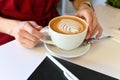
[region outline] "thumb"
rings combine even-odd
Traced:
[[[37,26],[35,29],[39,31],[42,29],[42,26]]]
[[[29,21],[29,24],[35,28],[36,30],[40,31],[42,28],[42,26],[39,26],[36,22],[32,21]]]

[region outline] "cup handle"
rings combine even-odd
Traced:
[[[50,34],[48,27],[43,28],[40,32],[45,36],[45,39],[40,39],[43,43],[55,45],[51,39]]]

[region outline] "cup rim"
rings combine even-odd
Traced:
[[[82,32],[74,34],[64,34],[65,35],[74,35],[81,34],[87,30],[88,28],[88,23],[83,19],[76,16],[68,15],[64,15],[62,16],[58,16],[50,20],[49,24],[49,28],[53,31],[60,34],[63,34],[63,33],[58,32],[52,29],[50,25],[52,21],[53,21],[59,18],[64,17],[69,17],[73,18],[78,19],[84,23],[86,28],[84,28],[86,29],[82,31]]]

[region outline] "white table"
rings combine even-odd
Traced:
[[[116,19],[115,20],[111,19],[112,20],[114,21],[117,20],[116,23],[111,21],[109,24],[110,18],[109,15],[111,15],[110,13],[106,15],[105,15],[107,11],[106,10],[110,10],[110,11],[112,10],[108,8],[110,7],[100,6],[96,6],[96,11],[98,18],[106,33],[110,34],[110,35],[114,36],[114,38],[102,40],[103,41],[99,41],[96,43],[92,44],[90,49],[85,55],[78,58],[71,59],[67,59],[68,61],[84,66],[102,73],[115,77],[120,79],[120,42],[120,31],[117,30],[118,27],[120,27],[120,25],[117,21],[120,21],[120,20]],[[45,54],[46,50],[43,45],[44,44],[39,44],[36,48],[30,49],[28,49],[19,45],[16,41],[12,41],[2,46],[0,46],[0,80],[26,80],[30,75],[42,61],[45,57]],[[119,12],[117,11],[115,15],[118,17],[120,17],[120,15],[118,15]],[[115,23],[116,26],[117,23],[117,27],[113,27]],[[103,10],[104,8],[105,10]]]

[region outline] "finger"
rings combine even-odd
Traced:
[[[88,16],[87,19],[88,25],[88,29],[90,32],[91,34],[92,32],[92,31],[94,27],[93,28],[94,20],[94,16],[92,14]]]
[[[27,23],[23,26],[26,26],[24,27],[27,32],[34,36],[38,38],[42,38],[43,36],[40,32],[31,26],[31,25]]]
[[[42,30],[42,26],[38,26],[36,29],[39,31]]]
[[[77,13],[76,16],[83,18],[84,15],[84,18],[88,24],[88,29],[90,33],[92,31],[93,19],[92,15],[87,13]]]
[[[39,41],[33,41],[26,39],[28,38],[23,38],[22,41],[19,41],[21,45],[25,46],[23,47],[31,48],[35,47]]]
[[[93,21],[93,15],[91,14],[86,13],[85,15],[84,13],[85,17],[85,18],[88,24],[88,29],[90,33],[92,31]]]
[[[28,22],[32,27],[37,28],[37,26],[39,26],[36,22],[32,21],[28,21]]]
[[[91,36],[90,32],[88,31],[86,35],[86,40],[88,40]]]
[[[92,29],[91,33],[93,34],[94,30],[96,30],[97,25],[98,23],[97,24],[97,19],[95,15],[96,14],[93,14],[93,18]]]
[[[20,31],[21,33],[19,33],[19,35],[16,36],[16,38],[19,42],[23,42],[26,39],[30,40],[30,41],[36,42],[37,40],[40,40],[39,39],[29,34],[29,33],[23,30]],[[22,33],[22,34],[21,34]]]
[[[39,39],[39,38],[36,37],[32,35],[26,31],[22,31],[21,37],[22,36],[32,41],[35,41]]]
[[[78,12],[74,15],[80,17],[86,16],[85,17],[85,18],[88,24],[88,31],[86,37],[86,39],[89,39],[92,33],[91,34],[92,30],[93,20],[91,16],[93,16],[87,13],[78,13]]]
[[[74,14],[74,15],[80,18],[81,18],[85,19],[81,12],[80,13],[79,11]]]
[[[36,22],[32,21],[28,21],[28,22],[31,26],[39,31],[42,29],[42,26],[39,26]]]
[[[97,25],[92,32],[91,37],[94,35],[95,35],[95,34],[98,30]]]
[[[99,39],[102,34],[103,30],[101,26],[100,25],[99,23],[98,25],[98,32],[96,36],[96,39]]]
[[[102,34],[103,30],[96,17],[97,16],[93,16],[95,17],[96,24],[97,24],[93,32],[93,36],[95,33],[96,35],[96,39],[100,39],[99,38]],[[96,34],[96,33],[97,33],[98,34]]]

